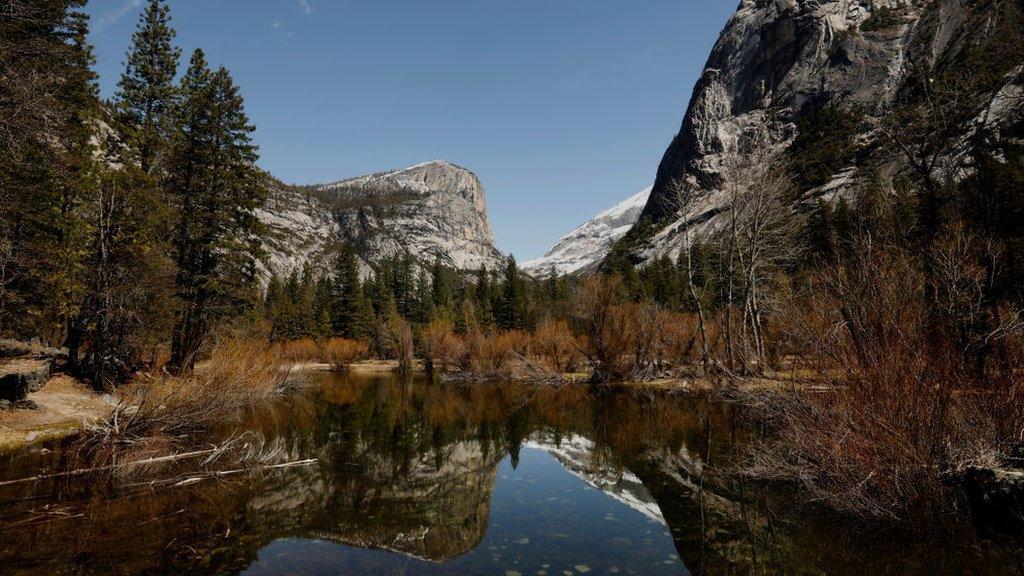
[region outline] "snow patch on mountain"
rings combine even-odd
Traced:
[[[592,465],[596,445],[591,439],[575,434],[557,441],[549,434],[541,432],[533,435],[522,446],[548,453],[567,471],[588,485],[603,492],[611,498],[640,513],[652,521],[662,524],[666,522],[658,504],[636,475],[626,470],[616,472],[602,467]]]
[[[637,221],[647,202],[652,189],[648,187],[576,228],[564,236],[541,258],[525,262],[522,267],[527,272],[536,275],[547,275],[553,267],[557,273],[561,275],[573,273],[600,262],[609,252],[616,241],[622,238]]]

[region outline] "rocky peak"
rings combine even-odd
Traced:
[[[704,231],[714,228],[714,217],[725,208],[721,192],[726,165],[755,153],[769,162],[779,161],[797,134],[797,121],[807,109],[831,106],[858,113],[861,119],[856,138],[865,143],[875,136],[873,128],[903,94],[912,67],[941,71],[955,64],[972,43],[995,41],[993,21],[998,20],[998,3],[965,3],[960,0],[743,0],[723,31],[694,90],[680,130],[663,157],[651,196],[642,215],[655,225],[656,236],[641,243],[632,253],[638,260],[678,251],[680,230],[698,224]],[[844,167],[824,189],[839,195],[857,178],[855,167]],[[692,192],[689,206],[680,206],[674,189],[680,186]]]
[[[378,264],[406,251],[423,266],[437,259],[454,268],[469,270],[500,267],[504,257],[496,248],[487,209],[485,189],[474,172],[445,161],[437,160],[401,169],[350,178],[326,184],[301,187],[278,186],[261,218],[273,230],[268,248],[270,268],[281,274],[308,263],[318,268],[328,266],[332,248],[344,241],[352,245],[363,262],[363,272],[368,273]]]

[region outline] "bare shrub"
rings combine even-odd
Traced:
[[[424,327],[422,335],[423,347],[423,357],[427,371],[432,373],[436,367],[443,373],[451,366],[456,365],[463,354],[464,348],[463,342],[454,331],[454,325],[451,321],[438,319],[431,322]],[[434,366],[436,361],[440,366]]]
[[[369,352],[369,348],[366,344],[353,340],[337,337],[328,340],[321,345],[321,356],[324,361],[332,366],[335,371],[347,371],[352,364],[366,358]]]
[[[798,480],[813,498],[850,515],[907,520],[917,514],[929,514],[948,504],[946,480],[973,463],[998,461],[1000,448],[1020,442],[1024,422],[1020,386],[1013,375],[994,390],[977,390],[964,363],[961,347],[934,325],[921,293],[923,281],[911,257],[898,249],[877,250],[865,244],[855,258],[830,268],[817,280],[822,292],[802,300],[810,304],[802,312],[790,311],[789,326],[807,351],[811,349],[824,392],[794,389],[777,400],[771,414],[780,428],[776,441],[754,454],[752,472],[759,476],[776,476]]]
[[[585,281],[577,301],[575,322],[582,352],[595,369],[591,379],[595,382],[642,380],[668,375],[677,368],[681,359],[678,355],[680,335],[677,316],[653,304],[618,303],[619,280],[594,277]]]
[[[533,335],[532,348],[533,353],[541,359],[547,369],[557,373],[569,373],[577,371],[581,367],[582,355],[578,345],[568,323],[563,320],[547,320],[538,327]]]
[[[517,336],[511,336],[507,333],[500,333],[489,336],[480,330],[473,330],[466,337],[465,353],[461,365],[463,370],[474,375],[482,377],[492,377],[507,376],[511,374],[511,364],[516,354],[515,348]]]
[[[414,354],[415,350],[412,329],[409,323],[403,318],[395,314],[387,323],[389,337],[395,358],[398,362],[398,371],[404,373],[409,373],[413,371],[415,360]]]
[[[271,345],[274,352],[278,354],[283,361],[292,363],[315,362],[324,360],[322,345],[315,340],[310,338],[304,338],[305,339],[289,340],[276,342]]]

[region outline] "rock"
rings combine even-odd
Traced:
[[[38,343],[31,343],[8,339],[0,339],[0,358],[11,357],[50,358],[54,359],[65,358],[67,355],[67,349],[61,349],[51,348]]]
[[[0,399],[12,402],[18,402],[24,400],[27,395],[41,389],[50,377],[53,361],[49,359],[18,358],[6,362],[0,365]]]
[[[560,275],[570,274],[591,268],[602,261],[608,254],[616,241],[622,238],[637,221],[648,200],[651,191],[650,187],[635,194],[629,198],[574,229],[564,236],[541,258],[522,263],[523,270],[532,275],[543,278],[549,276],[552,268]]]
[[[730,168],[754,158],[763,164],[782,165],[808,104],[856,111],[860,118],[852,138],[878,153],[868,161],[838,168],[827,183],[806,192],[805,199],[851,196],[857,184],[877,172],[891,176],[906,168],[903,158],[882,142],[876,127],[908,89],[909,70],[922,63],[939,74],[965,61],[971,45],[995,46],[1006,41],[991,21],[1016,22],[1009,8],[990,3],[967,9],[962,0],[743,0],[719,38],[696,85],[680,129],[662,158],[652,192],[640,218],[654,225],[650,237],[631,240],[632,257],[639,264],[663,255],[678,256],[689,228],[696,237],[709,235],[722,224],[729,197],[724,183]],[[987,115],[991,124],[1005,130],[1020,120],[1023,111],[1020,98],[994,99]],[[1003,92],[1014,95],[1021,91],[1012,74],[1005,78]],[[972,122],[962,127],[962,138],[976,128]],[[685,204],[680,206],[679,186],[688,192]],[[943,165],[955,166],[958,160],[950,157]]]
[[[1024,471],[1019,470],[972,467],[965,472],[963,483],[963,489],[971,508],[971,513],[979,527],[1001,534],[1014,535],[1024,534]]]
[[[268,208],[258,215],[271,231],[265,247],[269,256],[264,263],[265,271],[285,275],[308,264],[319,270],[331,264],[332,247],[344,240],[355,247],[364,276],[375,265],[407,250],[420,265],[429,266],[437,258],[450,267],[463,270],[476,270],[485,266],[492,271],[500,268],[504,257],[497,249],[488,215],[484,188],[477,176],[468,170],[443,161],[434,161],[399,170],[299,188],[277,183],[272,189]]]
[[[12,402],[8,400],[0,399],[0,411],[10,410],[15,406]]]

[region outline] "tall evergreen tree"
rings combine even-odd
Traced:
[[[116,106],[130,141],[138,151],[140,166],[144,172],[150,173],[158,161],[168,140],[177,89],[174,83],[181,53],[173,44],[176,32],[170,25],[169,7],[160,0],[149,0],[147,7],[140,17],[115,98]]]
[[[80,11],[84,0],[50,0],[43,2],[3,2],[0,20],[0,331],[22,337],[42,337],[54,344],[65,343],[74,333],[72,323],[77,319],[88,278],[85,262],[89,233],[80,209],[92,195],[95,182],[91,123],[99,113],[91,48],[86,41],[88,17]]]
[[[503,280],[501,304],[498,319],[500,327],[507,330],[522,329],[526,328],[527,312],[527,300],[526,289],[519,271],[515,258],[510,256],[507,261]]]
[[[490,274],[485,265],[478,270],[477,275],[476,283],[473,296],[476,319],[482,326],[488,327],[494,324],[494,309],[492,305],[493,300]]]
[[[351,245],[346,243],[342,247],[336,261],[333,277],[332,302],[332,320],[335,334],[349,338],[357,338],[364,335],[360,333],[359,320],[364,297],[360,279],[358,264],[355,253]]]
[[[181,85],[182,99],[175,116],[177,132],[169,162],[168,187],[176,201],[178,211],[173,243],[178,267],[177,289],[181,305],[173,338],[171,365],[178,371],[189,371],[194,367],[196,356],[215,322],[236,312],[254,297],[255,258],[259,250],[258,238],[259,224],[255,211],[265,203],[266,193],[262,174],[254,167],[258,156],[251,135],[254,129],[245,114],[243,100],[228,71],[223,68],[211,72],[202,50],[196,50]]]

